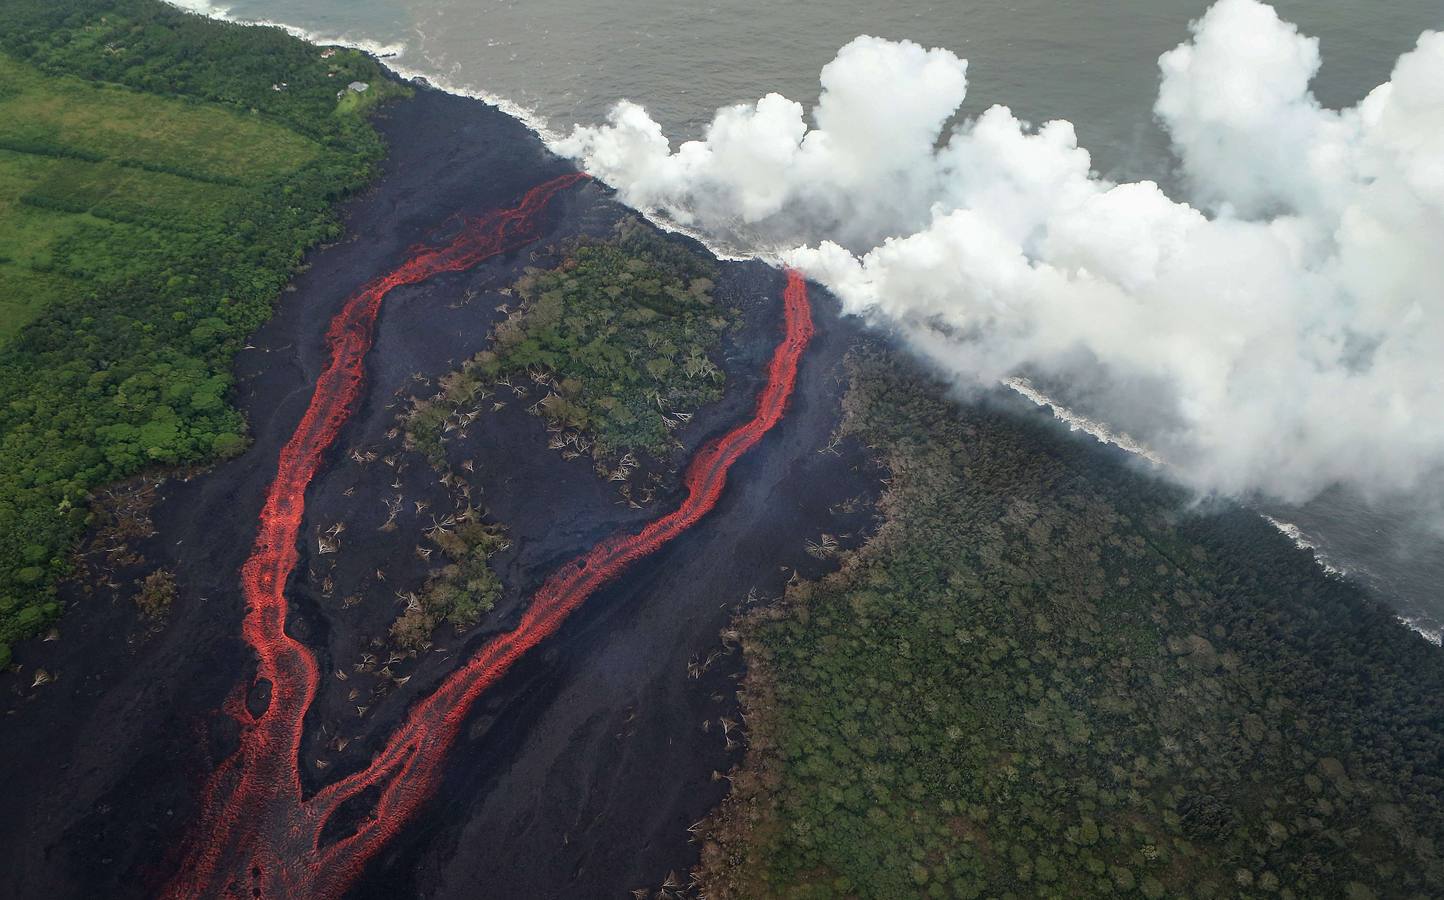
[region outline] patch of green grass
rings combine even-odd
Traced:
[[[104,259],[116,264],[121,272],[133,261],[124,253],[110,252],[114,238],[133,246],[141,237],[133,225],[103,220],[82,207],[67,210],[43,199],[36,203],[31,195],[71,161],[57,160],[0,150],[0,249],[0,281],[7,289],[0,301],[0,345],[52,304],[68,295],[85,292],[93,286],[87,277],[63,271],[57,262],[62,244],[84,234],[91,239],[89,245],[74,243],[82,269],[97,266]]]
[[[197,181],[183,176],[139,170],[104,161],[97,163],[66,159],[52,161],[43,178],[32,184],[20,198],[23,203],[34,208],[89,214],[102,219],[163,229],[198,230],[216,227],[245,200],[247,188]],[[0,150],[0,168],[8,153]]]
[[[392,99],[409,93],[409,89],[393,81],[384,80],[376,82],[367,82],[368,86],[365,91],[358,92],[345,88],[338,100],[333,116],[340,118],[362,116],[372,109]]]
[[[139,168],[188,175],[195,178],[257,184],[294,170],[317,155],[320,149],[313,140],[254,115],[142,93],[122,87],[89,83],[73,77],[47,75],[19,61],[0,55],[0,147],[35,152],[48,156],[110,161]]]
[[[248,197],[247,185],[267,183],[286,176],[316,156],[320,149],[314,141],[256,116],[45,73],[0,54],[0,248],[0,281],[7,289],[0,303],[0,342],[10,338],[66,291],[85,292],[100,283],[131,277],[155,263],[156,248],[170,240],[168,231],[217,229]]]
[[[30,322],[54,302],[79,289],[77,285],[66,277],[52,273],[35,271],[25,266],[6,261],[0,263],[0,346],[14,337],[24,325]],[[0,234],[0,245],[4,245],[5,237]]]

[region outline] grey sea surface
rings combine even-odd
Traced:
[[[1208,0],[1013,0],[1009,2],[952,2],[829,0],[687,2],[683,0],[220,0],[209,6],[234,18],[280,22],[321,36],[371,42],[396,52],[398,63],[446,85],[505,98],[535,112],[557,131],[601,121],[615,101],[625,98],[644,104],[673,140],[698,137],[717,107],[778,92],[809,106],[818,96],[818,72],[846,42],[862,33],[946,48],[969,60],[967,115],[1001,102],[1029,121],[1070,119],[1100,172],[1116,179],[1168,180],[1173,161],[1152,115],[1159,55],[1187,38],[1189,22],[1207,10]],[[1381,5],[1349,0],[1277,0],[1280,16],[1320,39],[1324,63],[1314,90],[1325,106],[1350,105],[1388,77],[1393,62],[1426,29],[1444,27],[1444,12],[1436,0],[1403,0]]]
[[[1176,195],[1175,161],[1151,111],[1158,84],[1157,57],[1189,37],[1188,25],[1208,8],[1209,0],[1029,0],[952,2],[832,0],[713,0],[261,0],[176,0],[176,4],[234,19],[284,24],[318,39],[358,44],[388,57],[401,71],[422,75],[440,86],[511,101],[556,132],[602,121],[615,101],[626,98],[644,105],[674,141],[698,137],[718,107],[778,92],[809,106],[818,97],[818,73],[842,45],[862,33],[946,48],[969,60],[966,116],[1000,102],[1034,124],[1061,117],[1072,122],[1097,171],[1114,180],[1152,179]],[[1444,616],[1444,537],[1427,525],[1428,513],[1374,508],[1342,492],[1333,492],[1299,508],[1263,507],[1277,522],[1295,526],[1294,539],[1313,546],[1327,563],[1367,583],[1436,643]],[[1343,0],[1273,0],[1281,17],[1321,40],[1322,69],[1312,87],[1325,106],[1351,106],[1388,77],[1395,59],[1413,46],[1422,30],[1444,28],[1444,9],[1437,0],[1398,0],[1385,4]]]

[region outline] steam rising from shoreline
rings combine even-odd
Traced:
[[[1066,120],[1028,126],[1003,105],[947,130],[967,91],[967,62],[945,50],[863,36],[846,45],[821,73],[822,92],[809,124],[801,105],[776,94],[719,110],[704,138],[674,149],[644,108],[620,102],[603,126],[578,128],[558,145],[637,207],[657,211],[716,239],[761,249],[788,247],[781,256],[834,290],[849,311],[896,329],[962,383],[983,385],[1025,375],[1050,396],[1159,452],[1175,476],[1204,491],[1269,494],[1297,503],[1338,482],[1374,498],[1411,493],[1444,505],[1444,124],[1444,35],[1427,31],[1397,62],[1390,79],[1350,110],[1325,110],[1307,89],[1321,62],[1318,45],[1256,0],[1220,0],[1193,27],[1190,40],[1160,57],[1161,81],[1155,111],[1171,137],[1192,204],[1172,200],[1152,181],[1116,185],[1098,177]]]

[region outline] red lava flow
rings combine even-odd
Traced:
[[[439,272],[458,271],[536,239],[536,215],[555,194],[587,176],[565,175],[531,189],[516,208],[493,212],[471,223],[446,247],[421,249],[398,269],[364,287],[333,320],[326,336],[333,357],[319,378],[308,410],[283,450],[261,514],[259,535],[241,574],[247,606],[242,635],[258,656],[257,681],[270,684],[269,706],[254,718],[237,699],[229,707],[241,722],[240,748],[217,769],[201,798],[201,816],[187,840],[183,863],[164,896],[338,897],[354,882],[370,859],[415,813],[436,787],[443,762],[473,702],[521,656],[550,634],[599,587],[685,531],[716,505],[732,464],[780,420],[795,384],[799,359],[814,332],[804,280],[790,270],[784,295],[785,334],[770,360],[768,379],[751,418],[698,451],[685,472],[686,497],[678,508],[633,533],[614,534],[549,576],[537,590],[515,629],[492,639],[426,697],[416,702],[368,767],[305,797],[298,765],[305,714],[316,693],[319,675],[313,653],[285,633],[285,582],[299,559],[297,544],[306,488],[360,395],[365,357],[381,301],[393,286],[417,283]],[[323,832],[342,803],[375,803],[353,831],[323,844]]]

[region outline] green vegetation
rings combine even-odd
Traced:
[[[712,299],[715,264],[634,219],[627,219],[611,241],[580,241],[568,249],[565,260],[552,270],[530,270],[514,288],[522,303],[496,328],[493,344],[441,379],[441,391],[431,398],[415,398],[401,418],[409,448],[421,452],[437,469],[445,469],[445,434],[470,424],[497,390],[523,395],[527,378],[547,390],[532,410],[546,417],[556,432],[568,432],[554,444],[576,454],[590,450],[597,459],[638,450],[660,455],[672,446],[670,431],[690,418],[691,410],[720,397],[724,375],[710,358],[735,314]]]
[[[478,418],[538,386],[546,393],[530,407],[548,419],[552,447],[573,459],[590,450],[600,471],[621,484],[622,496],[636,504],[626,479],[636,464],[636,452],[665,453],[674,444],[669,431],[686,421],[697,407],[720,397],[723,375],[710,358],[735,315],[712,298],[715,263],[631,218],[608,241],[582,241],[566,248],[564,261],[554,269],[529,271],[514,288],[522,302],[496,330],[492,346],[440,379],[436,394],[413,398],[399,418],[407,449],[422,454],[448,484],[465,485],[465,473],[451,471],[445,444],[452,434],[463,436]],[[430,578],[391,629],[394,641],[407,652],[425,648],[434,629],[446,621],[461,629],[473,626],[500,596],[501,584],[487,561],[506,541],[503,527],[469,521],[435,528],[429,534],[451,562]],[[613,468],[606,460],[625,453]]]
[[[515,286],[522,306],[496,329],[494,350],[478,355],[473,366],[475,375],[490,379],[540,370],[549,374],[553,389],[537,409],[555,424],[594,435],[597,458],[635,448],[660,456],[673,445],[669,430],[687,420],[695,408],[720,398],[724,376],[711,358],[734,315],[711,297],[716,264],[636,220],[627,220],[610,242],[579,242],[556,269],[531,272]]]
[[[742,624],[750,747],[729,800],[711,821],[703,855],[705,893],[718,897],[1425,897],[1443,893],[1444,658],[1349,585],[1327,577],[1249,512],[1186,516],[1178,492],[1126,471],[1094,446],[1062,440],[1035,422],[940,401],[941,390],[894,359],[871,355],[857,363],[845,428],[869,445],[885,448],[892,475],[882,530],[834,576],[792,588],[781,606],[752,614]]]
[[[320,49],[277,28],[246,27],[219,22],[184,12],[156,0],[7,0],[0,15],[0,49],[51,74],[70,74],[92,81],[122,85],[146,93],[208,101],[248,115],[280,122],[291,130],[349,154],[360,143],[375,143],[375,135],[355,113],[403,90],[401,86],[387,80],[380,66],[360,52],[338,49],[323,60]],[[337,94],[352,80],[370,84],[365,100],[338,101]]]
[[[146,618],[154,621],[166,619],[176,596],[176,584],[173,574],[162,568],[147,576],[142,583],[142,587],[135,599],[136,604]]]
[[[450,562],[428,579],[420,594],[409,598],[406,610],[392,625],[391,632],[398,646],[410,653],[426,648],[435,629],[443,622],[449,622],[458,630],[474,626],[482,615],[493,608],[502,591],[501,582],[489,564],[490,556],[507,545],[504,528],[468,519],[452,528],[436,527],[430,533],[430,538],[446,555]]]
[[[493,395],[484,385],[472,361],[467,361],[461,368],[441,378],[439,395],[428,398],[411,398],[407,410],[397,417],[405,432],[405,448],[421,453],[437,471],[448,471],[445,446],[446,434],[471,423],[478,411],[477,404]]]
[[[385,149],[361,111],[405,89],[387,80],[376,62],[348,50],[330,55],[277,29],[246,28],[205,20],[152,0],[11,0],[0,6],[0,647],[34,633],[59,612],[53,584],[70,569],[69,549],[89,518],[90,491],[148,466],[202,461],[241,450],[245,424],[227,401],[232,355],[262,321],[309,246],[339,234],[331,209],[337,199],[367,182]],[[364,101],[336,95],[352,79],[371,84]]]
[[[315,142],[281,126],[226,110],[43,73],[28,65],[0,55],[0,242],[5,248],[0,277],[9,290],[0,301],[0,340],[9,339],[57,299],[93,292],[98,286],[144,275],[177,233],[218,232],[226,226],[226,217],[247,199],[248,190],[291,174],[321,151]]]

